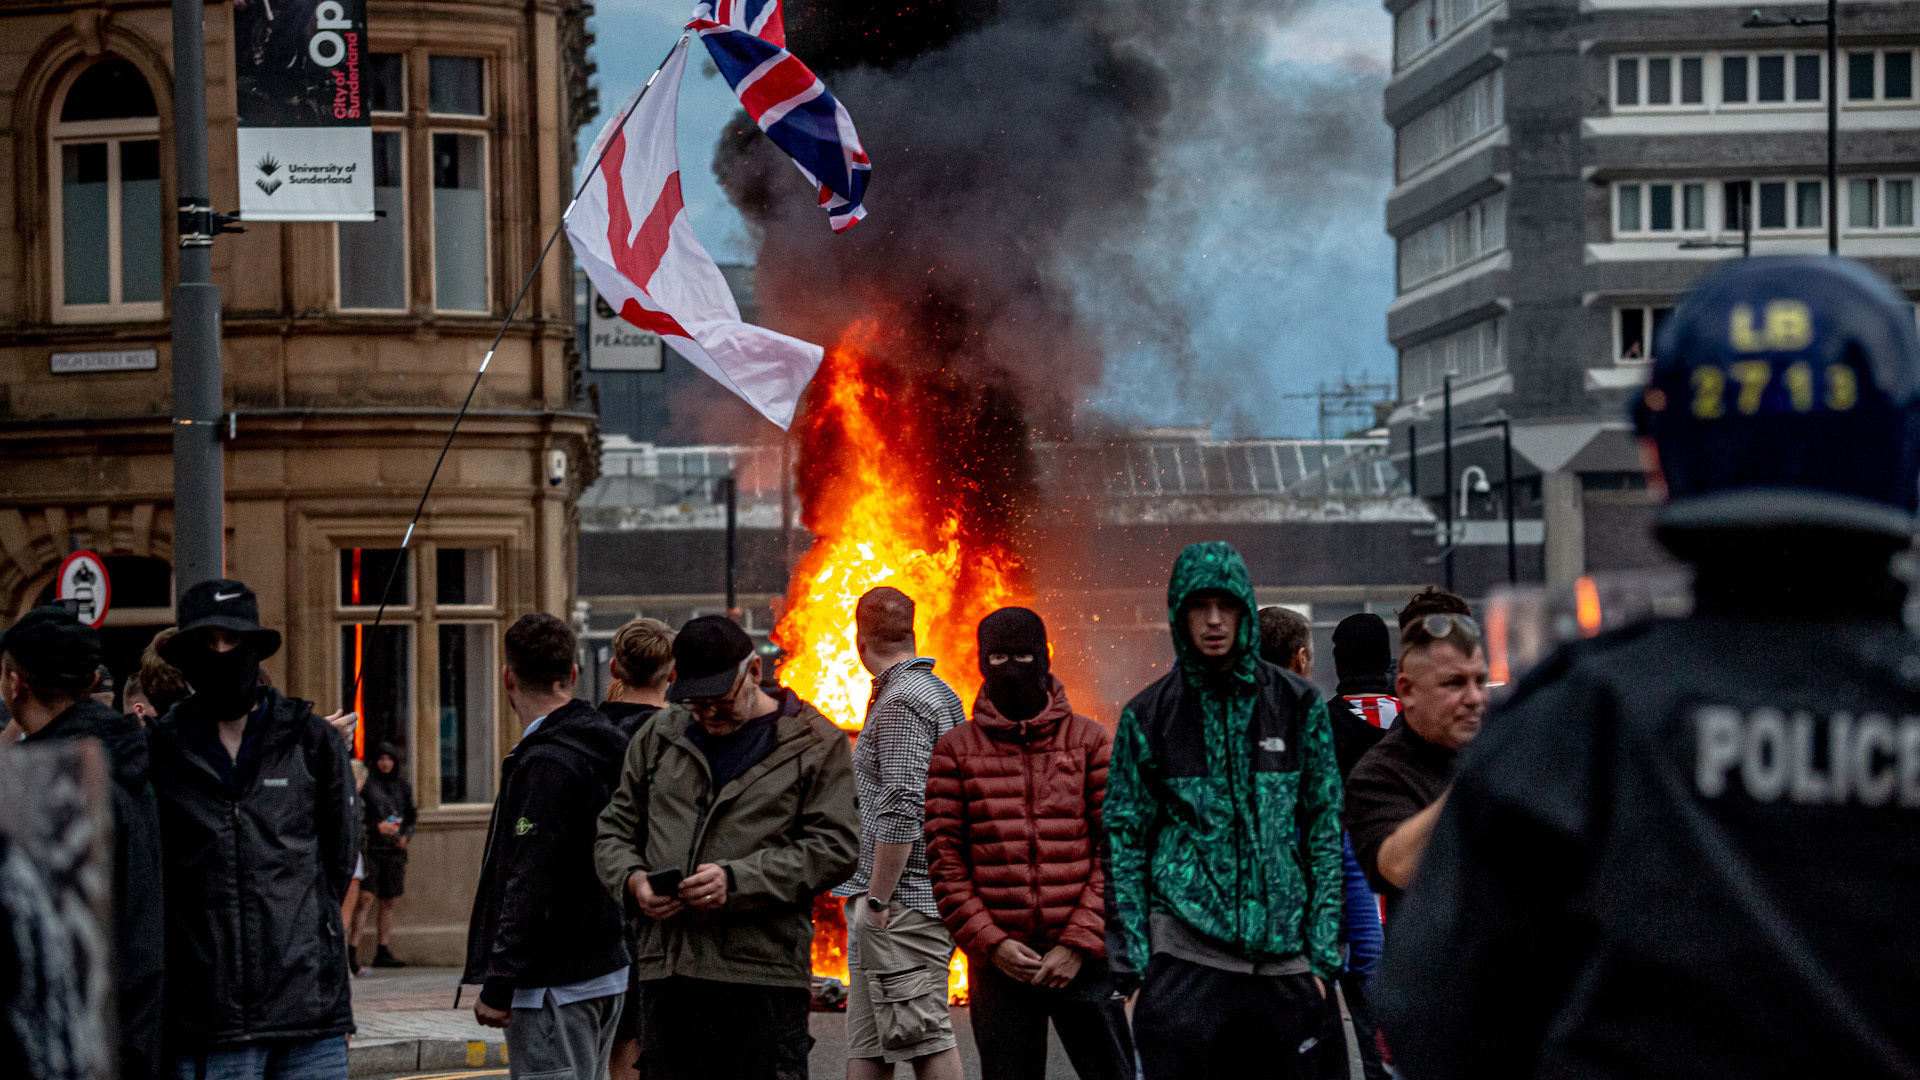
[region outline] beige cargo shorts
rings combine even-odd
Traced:
[[[948,1005],[948,971],[954,944],[944,924],[896,900],[889,907],[889,921],[885,930],[874,927],[865,908],[865,894],[846,899],[844,912],[849,930],[849,983],[846,1016],[848,1055],[853,1058],[882,1059],[890,1064],[928,1056],[956,1046]]]

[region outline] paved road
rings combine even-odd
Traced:
[[[501,1041],[501,1031],[483,1028],[473,1020],[471,1005],[475,988],[468,988],[461,997],[461,1009],[452,1008],[458,973],[457,969],[411,968],[377,971],[353,982],[353,1002],[359,1040],[408,1038]],[[845,1076],[845,1022],[843,1013],[810,1013],[810,1030],[816,1042],[810,1058],[810,1080],[836,1080]],[[444,1069],[384,1074],[414,1080],[485,1080],[506,1075],[506,1070],[497,1067],[456,1070]],[[953,1013],[966,1080],[981,1078],[967,1010],[962,1006]],[[1047,1080],[1075,1080],[1075,1074],[1056,1038],[1050,1032]],[[910,1068],[896,1072],[902,1080],[912,1077]]]

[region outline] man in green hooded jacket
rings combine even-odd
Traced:
[[[1121,714],[1109,773],[1106,815],[1111,851],[1108,956],[1116,978],[1139,980],[1133,1028],[1146,1080],[1311,1076],[1322,1044],[1332,1035],[1325,987],[1341,966],[1336,942],[1341,908],[1340,783],[1325,704],[1310,683],[1258,658],[1256,603],[1246,564],[1233,546],[1217,542],[1188,545],[1175,564],[1168,594],[1169,616],[1178,662],[1174,670],[1134,698]]]

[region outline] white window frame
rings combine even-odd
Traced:
[[[1628,365],[1645,364],[1650,361],[1656,323],[1656,311],[1671,311],[1674,305],[1670,303],[1653,305],[1627,305],[1614,308],[1611,320],[1611,362],[1616,365]],[[1624,331],[1625,313],[1631,311],[1640,312],[1643,322],[1643,339],[1646,345],[1645,354],[1639,357],[1628,357],[1624,355],[1626,347],[1626,336]]]
[[[428,114],[435,118],[481,120],[491,118],[491,84],[493,64],[491,56],[452,52],[436,51],[430,53],[427,60],[428,92]],[[480,63],[480,95],[481,111],[477,113],[455,113],[433,111],[432,106],[431,79],[432,75],[432,61],[434,57],[475,60]]]
[[[394,53],[384,50],[368,50],[368,55],[394,55],[400,59],[400,91],[401,101],[399,110],[374,110],[369,107],[368,116],[375,118],[404,118],[407,114],[411,88],[409,74],[412,56],[410,51],[402,50]]]
[[[425,180],[429,188],[429,219],[428,224],[430,257],[432,261],[433,303],[435,312],[453,315],[490,316],[494,311],[492,285],[492,249],[495,242],[492,214],[492,140],[490,130],[470,127],[429,127],[426,132],[430,171]],[[483,237],[483,307],[475,309],[442,307],[438,269],[437,193],[440,189],[434,183],[431,161],[434,136],[445,134],[476,137],[482,141],[480,153]]]
[[[1868,175],[1843,175],[1842,226],[1845,233],[1856,235],[1895,236],[1908,236],[1920,234],[1920,206],[1915,205],[1920,199],[1920,175],[1895,173]],[[1872,225],[1860,226],[1851,224],[1852,186],[1857,181],[1867,181],[1875,184]],[[1889,182],[1903,182],[1909,185],[1908,208],[1910,223],[1902,225],[1886,225],[1887,209],[1887,186]]]
[[[1610,223],[1613,236],[1620,239],[1640,239],[1697,238],[1712,234],[1716,207],[1716,181],[1684,178],[1662,178],[1651,180],[1630,180],[1613,183],[1610,192]],[[1651,221],[1652,198],[1651,189],[1655,186],[1669,186],[1673,188],[1673,225],[1672,229],[1654,230]],[[1701,186],[1703,223],[1699,228],[1688,228],[1685,223],[1686,189],[1690,186]],[[1640,222],[1637,229],[1624,228],[1622,224],[1622,192],[1626,189],[1635,189],[1639,192]]]
[[[1401,293],[1477,263],[1505,249],[1505,192],[1500,192],[1449,215],[1399,239],[1396,245],[1396,270]],[[1419,259],[1423,245],[1441,248],[1439,260],[1422,271],[1410,265]]]
[[[1841,103],[1843,108],[1874,109],[1920,107],[1920,57],[1913,48],[1846,48],[1841,51],[1846,58],[1842,72]],[[1905,54],[1909,57],[1910,95],[1903,98],[1886,98],[1886,59],[1889,54]],[[1851,97],[1851,57],[1855,55],[1871,55],[1874,63],[1873,96],[1866,98]]]
[[[1474,370],[1456,370],[1455,388],[1498,375],[1507,369],[1505,316],[1496,316],[1402,349],[1397,359],[1400,401],[1412,400],[1441,391],[1443,372],[1430,371],[1434,362],[1467,341],[1469,336],[1482,340],[1488,333],[1492,336],[1491,350],[1487,349],[1484,340],[1475,341],[1478,365]],[[1408,377],[1410,368],[1416,364],[1425,369],[1422,377],[1431,376],[1431,382],[1415,384]]]
[[[411,308],[413,282],[409,222],[411,201],[409,197],[410,161],[408,142],[409,129],[382,123],[374,127],[375,133],[390,133],[400,136],[400,193],[399,213],[401,220],[402,297],[399,307],[381,308],[347,307],[343,301],[344,292],[341,274],[339,223],[334,224],[333,252],[335,265],[334,292],[335,310],[346,313],[367,314],[388,314],[403,313]],[[382,113],[374,115],[389,116],[394,114]]]
[[[1404,182],[1431,169],[1460,152],[1499,131],[1504,126],[1504,68],[1496,68],[1470,82],[1403,125],[1395,133],[1395,173],[1397,181]],[[1468,118],[1481,105],[1485,106],[1485,123],[1464,134],[1451,130],[1456,119]],[[1410,163],[1408,143],[1432,137],[1436,148],[1420,159],[1417,164]]]
[[[1608,69],[1608,97],[1613,113],[1687,113],[1712,111],[1714,87],[1711,70],[1714,53],[1630,54],[1611,56]],[[1702,66],[1701,81],[1701,100],[1697,102],[1681,101],[1683,61],[1698,60]],[[1668,103],[1649,104],[1652,61],[1663,60],[1668,62]],[[1633,63],[1636,72],[1637,102],[1632,104],[1620,104],[1620,64]]]
[[[1394,67],[1396,71],[1404,69],[1480,19],[1483,14],[1497,6],[1502,0],[1419,0],[1395,15],[1393,31]]]
[[[73,73],[54,100],[47,144],[47,177],[49,196],[50,297],[52,322],[61,323],[95,323],[163,319],[164,301],[127,303],[121,300],[123,285],[121,199],[122,143],[161,140],[158,116],[69,122],[58,120],[67,96],[85,70]],[[69,144],[107,143],[108,245],[109,301],[103,304],[68,304],[65,300],[64,262],[65,258],[63,148]]]

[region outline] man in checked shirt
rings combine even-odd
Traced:
[[[934,659],[916,656],[913,601],[899,590],[880,586],[863,594],[856,607],[856,644],[863,664],[873,676],[873,692],[853,754],[861,825],[861,849],[858,873],[833,893],[846,899],[850,982],[847,1005],[848,1080],[887,1080],[900,1061],[910,1061],[917,1080],[961,1080],[961,1065],[947,1004],[947,975],[954,944],[939,915],[929,879],[924,836],[924,801],[931,755],[938,739],[967,718],[960,698],[933,671]]]

